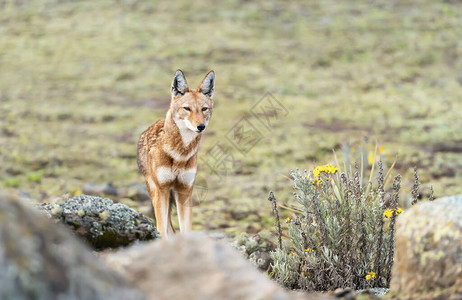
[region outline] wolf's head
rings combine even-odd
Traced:
[[[190,130],[198,135],[203,132],[208,124],[213,111],[213,105],[214,103],[212,99],[214,93],[215,75],[214,71],[209,71],[205,77],[199,85],[197,89],[189,89],[184,75],[181,70],[177,70],[174,77],[171,88],[172,96],[170,111],[171,111],[173,119],[181,131]]]

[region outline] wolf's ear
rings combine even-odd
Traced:
[[[184,75],[182,71],[178,69],[175,74],[174,78],[172,82],[171,93],[172,91],[172,97],[178,97],[184,95],[185,93],[188,89],[187,83]]]
[[[205,95],[211,98],[212,98],[214,93],[215,79],[215,74],[213,70],[209,71],[201,83],[199,87],[199,90]]]

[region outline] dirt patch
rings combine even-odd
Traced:
[[[365,128],[349,124],[346,124],[341,121],[337,119],[334,119],[330,122],[322,121],[317,121],[314,123],[303,123],[302,125],[306,128],[319,129],[327,131],[337,132],[352,131],[361,131],[368,132],[368,133],[372,130],[369,128]]]
[[[462,153],[462,145],[448,144],[437,144],[439,145],[434,145],[426,149],[428,151],[432,153],[440,152],[451,153]]]

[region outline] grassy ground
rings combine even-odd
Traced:
[[[285,201],[291,199],[291,181],[286,177],[291,168],[305,169],[332,161],[332,150],[350,149],[362,141],[372,150],[377,139],[385,148],[383,158],[388,165],[398,156],[397,170],[405,177],[404,194],[409,193],[412,177],[410,166],[419,166],[424,195],[432,184],[438,197],[462,192],[462,122],[459,115],[462,109],[462,64],[462,3],[455,1],[329,1],[300,3],[289,1],[202,1],[193,5],[188,1],[167,2],[121,1],[9,1],[2,0],[0,6],[0,187],[20,190],[43,202],[54,196],[77,193],[85,182],[105,183],[111,181],[120,187],[144,180],[137,172],[135,155],[138,136],[150,124],[164,116],[169,103],[169,88],[175,69],[183,68],[190,84],[197,84],[210,68],[217,73],[215,112],[200,149],[199,182],[209,190],[194,212],[196,229],[216,229],[232,234],[242,231],[252,232],[271,225],[269,204],[266,200],[269,190],[275,190],[278,198]],[[215,170],[216,144],[240,162],[227,167],[227,174],[219,177],[204,164],[209,162]],[[267,110],[263,116],[250,114],[270,104],[267,91],[284,107],[277,116]],[[248,150],[244,155],[233,146],[231,141]],[[251,109],[262,98],[264,105]],[[271,121],[269,128],[258,120]],[[239,122],[245,116],[250,123]]]

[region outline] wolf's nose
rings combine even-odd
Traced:
[[[206,126],[203,124],[199,124],[197,127],[197,128],[201,133],[205,128]]]

